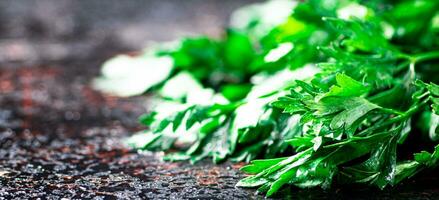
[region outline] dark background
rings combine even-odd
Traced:
[[[228,17],[232,11],[244,5],[258,1],[252,0],[227,0],[223,1],[213,0],[132,0],[123,1],[117,0],[5,0],[0,2],[0,37],[1,41],[0,50],[3,54],[0,61],[21,61],[25,62],[36,61],[53,61],[62,60],[72,56],[84,57],[93,53],[93,57],[99,53],[92,50],[100,45],[110,52],[118,52],[118,50],[139,50],[152,41],[165,41],[174,40],[183,36],[190,36],[204,34],[217,37],[221,35],[223,28],[228,24]],[[8,52],[15,46],[15,54]]]
[[[124,147],[120,140],[141,129],[136,118],[147,110],[147,97],[137,97],[122,99],[105,95],[93,90],[89,85],[91,79],[99,74],[100,63],[114,55],[140,50],[153,41],[169,41],[185,36],[207,34],[213,37],[220,37],[232,11],[241,6],[255,1],[245,0],[75,0],[2,0],[0,4],[0,199],[46,198],[51,199],[69,198],[124,199],[146,198],[197,199],[260,199],[264,196],[254,194],[254,190],[235,188],[236,182],[244,176],[238,170],[242,163],[235,164],[227,163],[215,166],[206,161],[194,166],[187,163],[165,163],[160,161],[155,154],[139,154]],[[436,199],[439,194],[436,175],[426,172],[417,179],[411,180],[400,186],[380,191],[363,187],[333,187],[330,191],[289,189],[277,198],[292,197],[302,199],[316,198],[335,199]]]

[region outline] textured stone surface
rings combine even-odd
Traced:
[[[193,166],[187,163],[162,163],[156,154],[139,154],[124,147],[120,141],[141,128],[137,123],[136,118],[146,110],[146,97],[120,99],[104,95],[92,90],[88,84],[99,71],[99,64],[113,54],[137,50],[148,40],[168,40],[180,36],[201,33],[220,35],[221,28],[226,22],[227,16],[234,8],[251,1],[175,0],[128,1],[122,5],[117,1],[66,1],[50,0],[30,1],[0,1],[0,8],[0,102],[0,199],[62,199],[209,199],[262,199],[262,195],[256,195],[253,191],[233,187],[243,175],[237,170],[242,164],[225,163],[221,165],[212,165],[208,160]],[[438,199],[437,172],[427,172],[401,186],[380,191],[360,186],[342,187],[334,186],[331,191],[287,189],[276,198],[292,197],[302,199]]]

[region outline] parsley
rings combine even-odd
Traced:
[[[155,90],[153,111],[141,117],[140,121],[150,128],[128,139],[127,143],[135,148],[154,151],[178,150],[166,154],[165,161],[189,160],[194,163],[202,159],[210,158],[216,163],[226,160],[251,162],[241,170],[251,175],[236,184],[241,187],[257,187],[259,191],[271,196],[287,185],[303,188],[316,187],[329,188],[334,182],[368,184],[382,189],[396,184],[424,169],[436,167],[439,163],[439,72],[438,68],[439,52],[439,2],[432,0],[406,0],[398,1],[312,0],[296,4],[286,0],[250,6],[236,12],[224,38],[215,40],[205,37],[184,39],[171,47],[162,45],[135,57],[118,57],[103,66],[103,76],[95,81],[95,86],[100,89],[124,95],[133,95]],[[408,153],[418,140],[423,140],[423,151]],[[130,66],[129,73],[114,66],[118,63],[120,67]],[[129,89],[122,88],[133,83],[137,85]],[[276,8],[276,13],[269,12]]]

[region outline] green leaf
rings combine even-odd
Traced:
[[[358,97],[366,94],[369,90],[370,89],[359,82],[344,74],[337,74],[336,77],[336,85],[332,86],[329,91],[329,92],[324,95],[323,98],[326,97],[332,96],[353,97]]]
[[[291,139],[290,139],[284,142],[288,143],[295,148],[304,147],[309,147],[313,145],[313,141],[312,143],[313,137],[296,137]]]
[[[225,98],[226,98],[231,101],[237,101],[242,99],[245,98],[250,91],[252,87],[252,85],[248,84],[230,84],[222,87],[221,92]]]
[[[269,167],[279,163],[280,162],[286,159],[287,158],[276,158],[274,159],[258,160],[254,160],[248,165],[241,168],[240,170],[247,173],[254,174],[258,173],[268,168]]]
[[[173,124],[172,130],[175,132],[178,128],[182,122],[184,117],[185,117],[187,109],[186,111],[185,109],[185,111],[177,113],[174,118],[172,122]]]
[[[144,114],[139,117],[139,122],[143,124],[144,125],[148,126],[153,125],[151,124],[155,121],[155,117],[157,114],[157,112],[152,112],[150,113]]]
[[[227,30],[227,39],[224,45],[224,59],[227,65],[233,68],[240,68],[249,66],[250,63],[254,57],[255,53],[253,46],[248,35],[239,32],[235,30]]]
[[[433,96],[438,97],[439,97],[439,85],[433,84],[435,83],[431,83],[429,84],[428,84],[427,88]]]
[[[352,129],[352,127],[359,119],[363,118],[366,114],[375,109],[376,109],[380,107],[363,99],[357,99],[355,103],[350,101],[348,102],[353,104],[352,105],[348,105],[349,109],[345,110],[334,116],[331,122],[330,127],[333,129],[345,128],[346,129]]]

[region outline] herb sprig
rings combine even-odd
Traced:
[[[151,63],[160,63],[160,76],[142,73],[134,73],[121,79],[135,80],[131,76],[139,76],[143,80],[147,80],[149,75],[155,77],[130,95],[153,90],[157,94],[154,109],[139,120],[150,128],[129,139],[128,144],[139,149],[170,152],[163,159],[172,161],[189,160],[194,163],[205,158],[212,158],[215,164],[226,160],[251,162],[241,170],[251,175],[241,180],[237,185],[241,187],[256,187],[268,196],[274,195],[287,185],[303,188],[317,187],[330,188],[333,182],[367,184],[382,188],[395,185],[425,169],[436,167],[439,162],[439,71],[439,2],[434,0],[368,1],[344,0],[311,0],[299,3],[286,0],[278,0],[240,10],[233,18],[235,20],[222,39],[212,39],[205,37],[185,39],[172,48],[160,47],[139,56],[129,58],[130,64],[140,68],[154,69]],[[121,77],[110,73],[104,73],[105,77],[97,80],[98,87],[102,83],[120,81]],[[265,18],[275,7],[280,15],[272,18]],[[420,145],[415,141],[423,141],[420,153],[409,148]],[[119,90],[111,86],[98,88],[113,91]],[[142,68],[140,63],[149,63]]]

